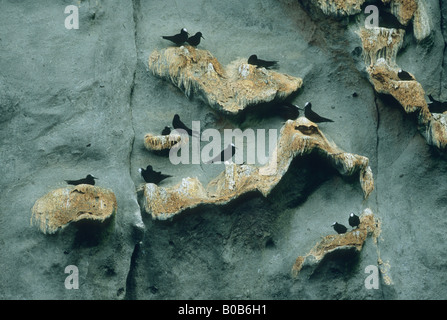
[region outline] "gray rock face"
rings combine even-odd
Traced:
[[[0,16],[0,189],[0,299],[444,299],[447,293],[446,257],[445,252],[447,217],[446,157],[430,147],[418,131],[416,117],[405,113],[395,101],[386,96],[376,94],[368,80],[361,52],[361,41],[356,32],[365,17],[359,14],[344,18],[331,18],[307,1],[271,0],[259,2],[223,1],[115,1],[83,1],[79,3],[79,29],[67,30],[64,25],[66,2],[2,2]],[[153,220],[142,208],[140,188],[143,181],[137,170],[150,164],[157,170],[174,176],[163,181],[162,186],[174,186],[184,177],[197,177],[204,185],[223,171],[223,165],[172,165],[168,157],[148,151],[144,146],[144,137],[148,132],[159,133],[178,113],[186,124],[199,120],[203,129],[246,128],[280,128],[284,120],[277,116],[263,116],[249,109],[239,117],[226,117],[195,97],[187,97],[170,83],[153,76],[148,70],[147,61],[151,52],[172,45],[160,36],[176,33],[185,26],[191,35],[200,30],[205,38],[198,47],[208,50],[223,64],[255,54],[267,60],[279,60],[280,72],[303,78],[304,85],[291,102],[300,106],[310,100],[315,111],[335,121],[319,125],[321,131],[342,150],[368,157],[375,181],[375,191],[365,201],[357,179],[343,178],[321,158],[313,155],[295,159],[284,177],[267,198],[257,194],[250,194],[222,206],[200,206],[166,221]],[[112,190],[116,196],[117,212],[107,224],[74,223],[52,235],[46,235],[30,225],[31,211],[35,201],[52,190],[65,187],[64,179],[79,179],[90,173],[99,178],[96,185]],[[397,55],[397,64],[415,75],[427,94],[443,101],[447,100],[445,49],[447,9],[443,1],[425,1],[433,32],[427,40],[416,42],[411,26],[407,28],[403,47]],[[381,222],[381,233],[376,243],[368,237],[360,252],[348,251],[327,256],[314,271],[293,279],[291,270],[296,258],[305,254],[323,237],[334,232],[330,225],[335,221],[347,224],[350,211],[360,213],[368,207]],[[366,268],[371,265],[380,268],[379,289],[365,288]],[[80,289],[67,289],[65,268],[70,265],[78,266]]]

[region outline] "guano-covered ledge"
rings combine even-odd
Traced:
[[[31,225],[37,225],[42,232],[46,234],[52,234],[65,227],[72,222],[83,220],[90,220],[103,222],[111,216],[117,211],[117,203],[115,195],[111,190],[87,184],[81,184],[74,186],[69,186],[53,190],[37,200],[32,208]]]
[[[269,162],[265,165],[258,167],[254,165],[244,164],[240,165],[233,163],[225,164],[225,170],[210,182],[205,188],[197,178],[187,177],[173,187],[161,187],[151,183],[145,184],[143,188],[143,203],[145,211],[155,219],[165,220],[174,216],[187,209],[193,208],[203,204],[223,205],[245,193],[255,191],[259,192],[266,197],[279,182],[290,166],[293,158],[315,152],[320,156],[328,159],[331,164],[341,175],[350,176],[358,172],[361,187],[363,191],[364,198],[367,198],[374,189],[374,181],[372,172],[369,166],[369,159],[366,157],[342,151],[334,144],[329,142],[316,124],[303,117],[293,120],[288,120],[282,128],[275,148],[269,158]]]
[[[248,64],[248,59],[237,59],[224,68],[209,51],[195,48],[191,46],[181,46],[179,47],[171,47],[157,51],[153,51],[149,58],[148,65],[153,74],[170,81],[188,96],[194,93],[198,94],[212,107],[227,114],[236,114],[249,106],[284,99],[299,89],[303,83],[302,79],[263,68],[258,68],[254,65]]]

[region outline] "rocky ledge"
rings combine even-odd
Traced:
[[[342,234],[334,234],[326,236],[320,241],[305,255],[297,258],[292,268],[292,276],[295,278],[299,276],[300,272],[303,268],[309,268],[310,272],[311,273],[327,255],[336,252],[342,252],[354,249],[358,252],[362,250],[364,244],[368,236],[372,236],[375,244],[377,244],[377,239],[380,234],[381,226],[380,220],[377,219],[368,207],[360,216],[360,225],[356,228]],[[378,257],[378,261],[380,264],[380,257]]]
[[[254,65],[248,64],[247,59],[238,59],[230,63],[227,67],[223,67],[209,51],[197,49],[191,46],[183,46],[179,47],[171,47],[157,51],[153,51],[149,58],[149,68],[155,75],[168,80],[185,92],[188,97],[194,92],[199,94],[210,106],[229,114],[236,114],[248,106],[270,102],[276,99],[284,99],[299,89],[303,83],[302,79],[262,68],[258,68]]]
[[[257,191],[267,197],[271,190],[276,186],[288,169],[293,158],[314,152],[323,157],[329,159],[330,163],[343,175],[348,176],[358,173],[362,190],[366,199],[374,189],[374,181],[372,172],[369,166],[369,159],[366,157],[342,151],[334,144],[329,142],[317,125],[303,116],[294,121],[288,120],[281,130],[277,145],[269,159],[269,163],[263,166],[229,164],[225,166],[225,170],[208,184],[206,189],[197,178],[185,178],[178,184],[172,187],[160,187],[152,183],[144,184],[144,209],[155,219],[165,220],[187,209],[196,207],[201,204],[214,204],[219,205],[227,203],[243,194],[253,191]]]
[[[117,203],[115,195],[111,190],[86,184],[74,186],[70,186],[53,190],[37,200],[32,209],[31,224],[39,227],[42,232],[51,234],[65,227],[70,223],[82,220],[90,220],[103,222],[115,213],[117,209]]]

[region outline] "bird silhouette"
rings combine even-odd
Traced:
[[[189,34],[186,29],[187,28],[182,28],[179,34],[178,34],[171,36],[162,36],[162,38],[170,41],[178,45],[180,45],[187,41]]]
[[[347,232],[347,228],[343,225],[336,222],[335,221],[332,225],[332,226],[337,233],[339,234],[343,234]]]
[[[75,185],[84,184],[95,185],[95,179],[99,179],[92,176],[93,175],[88,174],[85,178],[77,180],[64,180],[68,183],[66,184]]]
[[[200,44],[201,38],[204,39],[205,39],[202,35],[202,33],[201,32],[197,32],[196,34],[190,37],[185,41],[192,46],[198,46]]]
[[[413,76],[409,73],[408,72],[401,69],[399,69],[398,74],[399,79],[403,81],[408,81],[415,80]]]
[[[248,64],[255,65],[258,67],[263,67],[267,69],[277,67],[277,61],[270,61],[259,59],[258,59],[257,55],[253,54],[248,59]]]
[[[164,126],[166,127],[162,130],[161,135],[169,135],[171,132],[171,128],[168,126]]]
[[[356,215],[353,213],[351,213],[349,218],[348,220],[349,224],[353,229],[354,227],[357,228],[359,226],[360,222],[360,218]]]
[[[292,103],[285,102],[278,106],[278,114],[285,120],[294,120],[298,118],[300,114],[299,109],[300,111],[300,108]]]
[[[230,160],[234,155],[236,151],[236,148],[234,144],[232,142],[231,144],[226,147],[226,148],[222,150],[220,154],[215,157],[207,162],[205,163],[207,164],[219,162],[224,162]]]
[[[157,184],[161,182],[163,180],[167,178],[171,177],[171,175],[163,174],[160,172],[153,170],[152,166],[150,165],[149,165],[145,168],[147,169],[139,168],[139,171],[146,183],[152,183]]]
[[[428,102],[428,107],[431,113],[444,113],[446,110],[447,112],[447,102],[442,102],[434,99],[432,95],[429,94],[428,97],[430,100],[429,104]]]
[[[328,122],[333,122],[333,120],[326,118],[323,117],[311,110],[312,106],[311,102],[306,102],[304,109],[305,117],[309,120],[315,123]]]
[[[177,114],[175,114],[172,121],[172,125],[174,129],[178,129],[183,130],[190,136],[197,136],[197,132],[194,132],[181,121],[179,115]]]

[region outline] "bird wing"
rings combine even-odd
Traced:
[[[263,66],[266,67],[270,67],[275,65],[279,62],[275,61],[271,61],[258,59],[258,64]]]

